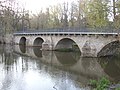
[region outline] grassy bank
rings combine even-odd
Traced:
[[[93,90],[120,90],[120,84],[118,83],[119,84],[115,84],[108,79],[104,77],[100,78],[102,79],[96,80],[90,80],[90,83],[89,84],[92,89]]]

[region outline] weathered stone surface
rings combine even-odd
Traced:
[[[20,35],[16,36],[18,35],[14,36],[14,42],[15,44],[19,44],[21,38],[24,37],[26,38],[26,42],[25,42],[27,46],[34,46],[34,42],[36,38],[41,37],[39,38],[43,39],[43,41],[42,45],[41,45],[43,50],[55,50],[57,47],[57,49],[64,48],[72,48],[72,47],[75,43],[79,48],[83,57],[94,57],[101,56],[112,55],[118,51],[119,51],[117,45],[118,45],[120,44],[115,42],[119,42],[119,39],[115,37],[112,35],[110,35],[106,37],[102,35],[97,35],[97,39],[95,36],[96,35],[91,35],[90,37],[86,35],[75,35],[77,36],[73,35]],[[113,48],[114,46],[114,50]]]

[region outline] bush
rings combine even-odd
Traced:
[[[90,85],[96,90],[105,90],[109,87],[110,83],[110,82],[107,78],[103,77],[101,79],[97,81],[98,80],[90,80]]]

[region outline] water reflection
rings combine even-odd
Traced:
[[[41,47],[33,47],[34,54],[38,57],[42,57],[42,52],[41,49],[40,51]]]
[[[54,52],[59,62],[65,66],[70,66],[76,64],[74,63],[78,63],[77,62],[80,58],[80,53],[78,52]]]
[[[0,49],[0,90],[57,90],[55,89],[60,90],[91,90],[86,86],[90,79],[97,79],[103,77],[101,76],[105,76],[108,77],[114,81],[116,80],[119,81],[120,79],[120,64],[119,59],[111,58],[110,57],[106,58],[81,58],[79,54],[80,53],[65,53],[59,52],[41,51],[36,48],[27,48],[25,53],[23,57],[22,52],[17,46],[13,49],[15,49],[15,52],[9,48],[8,48],[1,46]],[[35,57],[38,56],[38,58]]]
[[[63,70],[72,72],[81,74],[81,78],[84,78],[84,81],[87,82],[88,82],[90,78],[96,78],[96,79],[102,76],[105,76],[105,72],[104,74],[103,70],[97,61],[96,58],[84,58],[80,57],[80,53],[78,52],[55,52],[51,51],[53,52],[49,51],[40,51],[38,47],[38,49],[36,48],[32,50],[28,48],[29,53],[27,53],[28,56],[35,57],[34,54],[39,57],[39,55],[43,55],[39,58],[37,58],[41,60],[40,61],[48,65],[54,66],[58,68]],[[33,54],[30,53],[35,53]],[[38,54],[35,54],[36,53]]]
[[[26,53],[26,46],[24,45],[19,45],[20,50],[22,53]]]
[[[105,57],[99,58],[99,62],[101,66],[104,70],[105,73],[111,77],[113,78],[110,78],[114,81],[119,82],[120,80],[120,59],[118,57],[114,57],[113,56],[109,57]]]
[[[120,79],[120,63],[119,58],[114,57],[94,58],[83,58],[79,56],[81,55],[77,52],[56,52],[46,51],[42,51],[38,48],[33,48],[34,53],[37,57],[41,57],[39,58],[43,63],[51,65],[66,71],[66,70],[68,71],[69,70],[70,72],[79,73],[80,75],[84,75],[84,77],[83,77],[85,82],[89,81],[87,80],[91,78],[93,79],[97,79],[103,76],[105,76],[109,78],[114,81],[119,81]],[[32,55],[28,55],[33,57],[35,56]],[[86,81],[85,79],[86,77]]]
[[[1,50],[0,55],[0,59],[3,58],[3,60],[0,64],[1,69],[0,72],[0,90],[57,90],[80,90],[83,86],[74,80],[79,76],[73,74],[73,75],[65,71],[61,70],[60,70],[49,65],[44,65],[42,62],[41,64],[40,58],[36,59],[34,59],[27,56],[34,55],[30,53],[30,55],[26,56],[20,56],[23,54],[17,54],[22,52],[20,51],[17,52],[19,53],[13,53],[12,50],[6,50],[4,46],[3,48],[0,49]],[[49,53],[49,55],[47,53],[47,52],[42,55],[47,54],[49,56],[53,54]],[[89,87],[84,87],[84,89],[83,90],[87,89]],[[33,51],[31,49],[27,51]],[[12,52],[7,52],[7,51],[11,51]],[[47,57],[47,56],[44,56],[44,58]],[[17,48],[16,48],[17,50],[19,49]],[[28,52],[27,53],[28,55]]]

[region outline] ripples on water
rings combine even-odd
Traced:
[[[119,58],[112,57],[96,58],[81,58],[79,52],[57,52],[45,51],[41,51],[40,48],[36,47],[32,48],[28,48],[20,46],[14,46],[14,47],[2,45],[0,47],[0,90],[90,90],[90,89],[87,85],[90,79],[98,79],[104,76],[108,77],[109,79],[113,81],[118,82],[120,81],[120,62]]]

